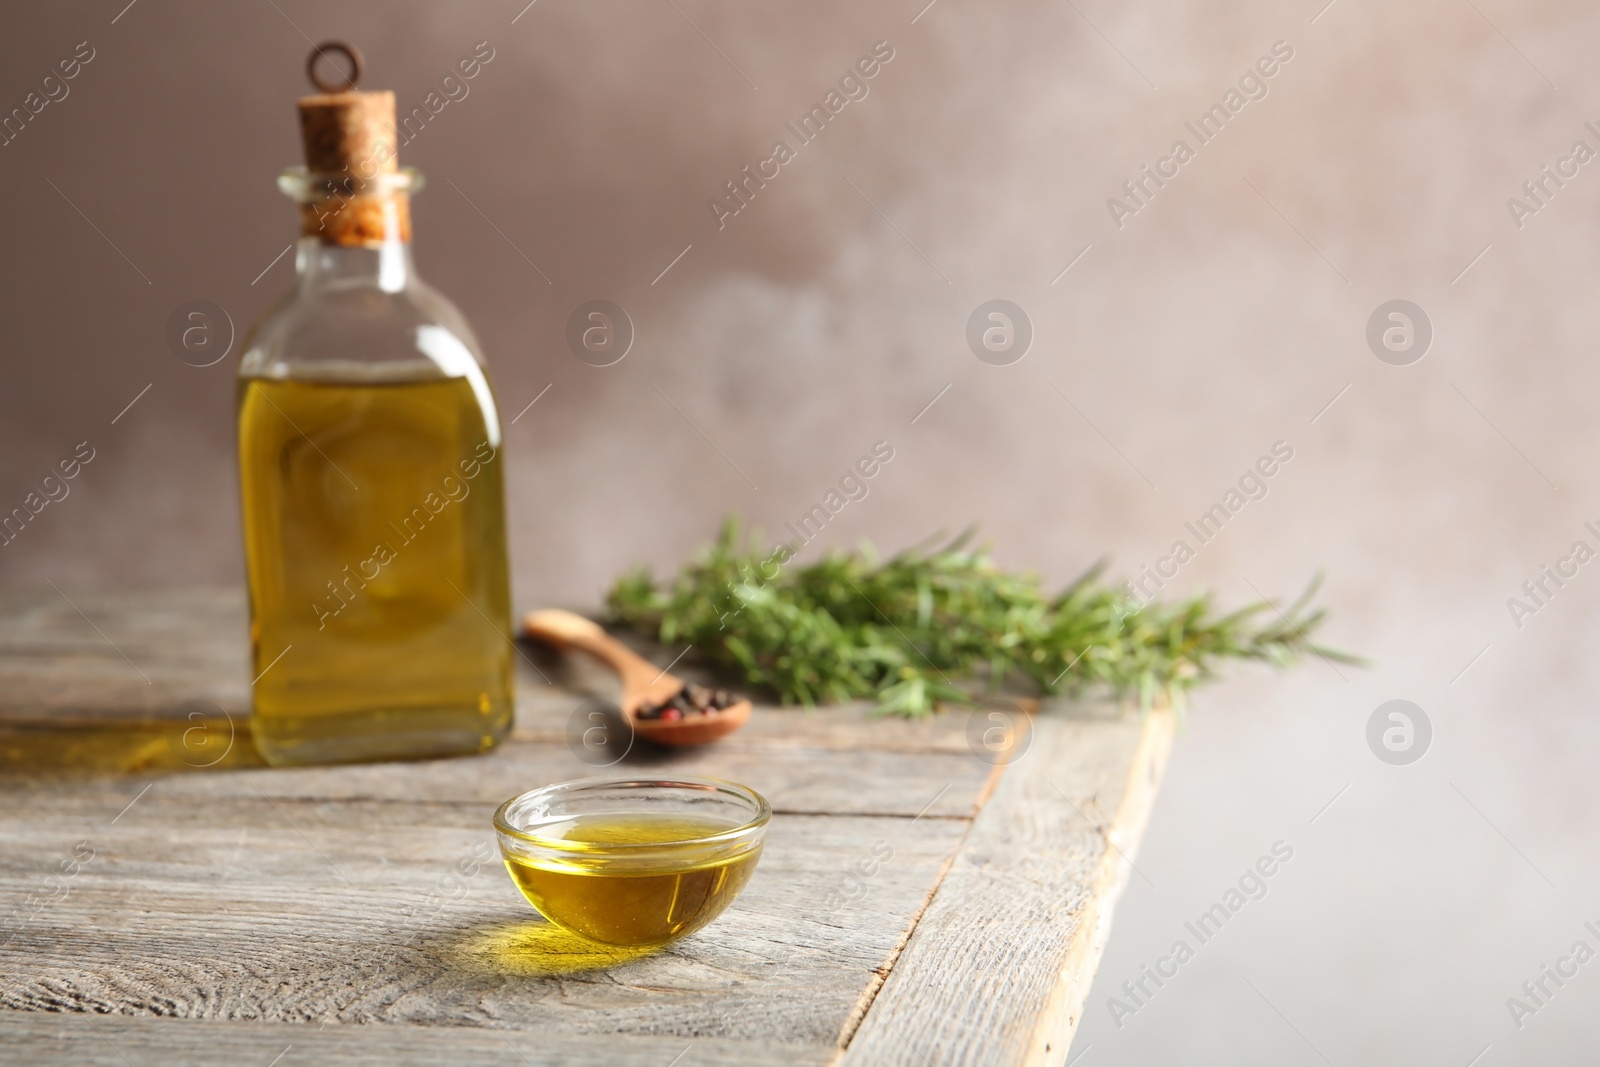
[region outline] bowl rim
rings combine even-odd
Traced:
[[[730,780],[704,776],[655,777],[631,775],[627,776],[599,776],[569,780],[525,791],[505,800],[496,810],[493,820],[494,829],[501,835],[557,852],[568,852],[629,854],[636,851],[719,845],[754,836],[765,829],[772,817],[771,806],[764,796],[752,788]],[[754,804],[756,812],[753,818],[739,825],[718,833],[667,841],[621,843],[598,846],[591,842],[577,842],[545,836],[513,827],[507,819],[507,812],[514,804],[536,794],[579,791],[618,786],[643,788],[685,786],[727,793]]]

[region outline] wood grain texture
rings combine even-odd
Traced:
[[[933,898],[848,1045],[842,1064],[910,1066],[1063,1063],[1098,958],[1105,924],[1144,825],[1172,739],[1172,714],[1158,711],[1143,719],[1104,720],[1056,714],[1039,716],[1031,747],[1008,771],[976,819]]]
[[[198,590],[149,593],[60,593],[48,589],[42,592],[6,592],[0,617],[0,723],[34,725],[127,724],[183,718],[174,713],[185,700],[209,700],[236,717],[249,714],[248,630],[242,594],[236,591]]]
[[[285,1022],[510,1027],[548,1032],[719,1036],[831,1047],[842,1018],[923,899],[926,887],[966,827],[962,820],[777,816],[755,878],[727,914],[700,934],[654,956],[596,953],[538,920],[505,877],[481,811],[353,801],[304,801],[164,796],[153,789],[112,826],[98,808],[60,809],[22,829],[7,825],[0,894],[13,900],[47,878],[49,868],[12,857],[70,857],[77,841],[87,841],[94,854],[32,920],[0,934],[0,1008]],[[848,910],[828,907],[828,897],[845,886],[850,865],[881,841],[891,842],[895,854]]]
[[[0,1065],[26,1067],[48,1063],[69,1063],[86,1067],[188,1067],[223,1064],[233,1067],[320,1067],[334,1063],[354,1067],[459,1067],[462,1063],[490,1067],[748,1067],[752,1064],[781,1064],[796,1067],[820,1067],[832,1058],[832,1049],[786,1046],[773,1042],[699,1038],[692,1041],[669,1037],[531,1035],[503,1028],[470,1030],[417,1027],[327,1027],[263,1023],[12,1013],[0,1033]]]
[[[1094,971],[1126,865],[1107,841],[1134,850],[1171,740],[1170,717],[1123,718],[1086,708],[1051,708],[1037,717],[1031,747],[1012,767],[997,769],[968,746],[969,715],[954,712],[921,722],[874,718],[864,704],[810,711],[759,707],[744,731],[701,751],[635,748],[614,767],[592,767],[569,742],[570,722],[597,698],[615,698],[616,680],[587,660],[520,644],[517,719],[510,741],[480,758],[270,770],[254,759],[248,732],[243,598],[230,591],[97,595],[68,592],[0,598],[0,772],[0,872],[0,1063],[272,1063],[322,1062],[672,1063],[811,1064],[1061,1063]],[[572,777],[617,773],[710,775],[744,782],[766,794],[777,812],[757,874],[730,911],[702,932],[652,956],[597,953],[538,920],[506,879],[489,831],[493,807],[513,793]],[[629,644],[663,667],[679,653],[633,637]],[[208,702],[221,718],[190,719],[194,701]],[[706,681],[690,655],[674,670]]]
[[[351,766],[332,772],[325,768],[282,768],[185,775],[163,783],[160,789],[197,798],[262,791],[276,797],[473,803],[488,811],[516,793],[561,781],[600,774],[682,774],[718,777],[741,782],[761,792],[779,812],[915,816],[931,803],[929,815],[971,817],[991,769],[968,754],[883,752],[871,749],[837,750],[801,746],[746,746],[731,738],[703,750],[639,752],[612,766],[598,769],[582,762],[563,745],[515,740],[484,756],[445,760]]]

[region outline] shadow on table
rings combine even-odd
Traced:
[[[219,770],[266,766],[252,743],[246,718],[223,715],[198,715],[181,721],[89,722],[62,721],[0,727],[0,772],[68,771],[94,774],[139,773],[156,771]]]
[[[188,721],[88,722],[61,721],[52,723],[0,724],[0,773],[61,772],[95,775],[222,770],[266,767],[252,742],[247,715],[228,717],[198,717]],[[695,750],[664,748],[640,740],[620,758],[594,764],[597,774],[614,765],[617,769],[667,767],[690,758]]]
[[[568,975],[607,969],[659,953],[664,946],[632,948],[599,944],[578,936],[539,918],[476,925],[465,929],[445,953],[455,965],[474,971],[534,977]]]

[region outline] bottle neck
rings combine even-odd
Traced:
[[[410,168],[354,174],[347,168],[338,173],[312,172],[303,167],[291,167],[278,177],[279,188],[298,203],[301,234],[296,261],[302,291],[325,286],[369,286],[396,293],[416,279],[410,253],[410,196],[423,188],[422,175]]]
[[[375,245],[345,245],[330,243],[320,236],[307,235],[300,238],[296,252],[296,269],[302,291],[339,286],[371,286],[385,292],[400,292],[415,280],[416,275],[409,242],[393,237]]]

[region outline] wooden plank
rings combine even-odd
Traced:
[[[242,593],[234,590],[165,591],[157,595],[141,592],[58,592],[6,591],[0,610],[0,722],[39,725],[127,724],[172,719],[179,705],[189,700],[206,700],[237,716],[248,713],[248,631]]]
[[[0,902],[19,903],[40,889],[49,897],[30,920],[0,931],[0,1007],[19,1010],[294,1022],[499,1027],[554,1033],[625,1033],[776,1041],[830,1048],[862,989],[906,929],[966,826],[965,820],[779,815],[756,875],[732,909],[701,933],[651,957],[596,953],[537,920],[502,871],[482,812],[460,806],[187,795],[153,789],[115,821],[97,804],[22,803],[16,789],[3,793],[9,815],[0,826]],[[877,865],[857,900],[844,907],[830,895],[857,895],[850,869],[883,853],[882,842],[892,842],[892,859]],[[57,879],[58,860],[90,854],[73,875]]]
[[[1163,710],[1143,718],[1107,719],[1056,711],[1038,717],[1031,747],[1006,774],[981,812],[880,990],[872,997],[859,1029],[842,1037],[848,1047],[842,1065],[925,1067],[929,1065],[1063,1064],[1098,961],[1111,911],[1146,821],[1172,744],[1173,715]]]
[[[8,592],[0,600],[0,769],[62,768],[82,771],[135,773],[261,765],[249,741],[248,645],[244,594],[238,589],[190,589],[131,594],[95,592]],[[965,714],[951,714],[920,722],[874,716],[868,704],[810,710],[762,705],[737,738],[742,745],[786,746],[797,742],[818,747],[959,753],[967,751]],[[569,718],[586,698],[614,699],[616,679],[586,657],[561,655],[527,642],[519,642],[516,738],[564,743]],[[667,649],[636,636],[624,635],[635,650],[666,666],[683,650]],[[674,669],[693,680],[730,684],[707,673],[690,654]],[[228,749],[214,764],[215,748]]]
[[[198,806],[210,798],[229,796],[466,804],[478,807],[485,827],[496,805],[515,794],[555,782],[600,774],[699,775],[736,780],[760,791],[780,812],[948,817],[971,817],[993,769],[968,754],[821,749],[802,746],[745,746],[731,739],[700,750],[638,752],[612,767],[596,768],[583,763],[563,745],[512,740],[487,755],[444,760],[328,767],[240,769],[216,773],[85,779],[73,775],[34,779],[28,803],[72,803],[93,798],[100,809],[113,813],[153,780],[153,793],[187,797]]]
[[[0,724],[36,726],[51,724],[103,725],[174,721],[177,707],[186,700],[209,699],[239,718],[248,715],[248,626],[242,589],[176,589],[122,594],[68,590],[69,599],[54,592],[6,591],[0,600]],[[749,737],[787,744],[798,728],[805,739],[842,746],[875,739],[890,748],[964,750],[963,719],[958,715],[914,724],[897,718],[874,719],[867,704],[812,710],[782,709],[764,724],[743,731]],[[560,655],[533,644],[521,643],[519,727],[547,740],[559,739],[566,714],[585,696],[614,696],[613,677],[585,657]],[[626,633],[620,635],[640,653],[665,665],[682,653]],[[678,661],[673,670],[695,679],[709,679],[692,654]]]
[[[832,1057],[832,1049],[781,1044],[768,1040],[745,1042],[711,1038],[695,1038],[529,1034],[499,1029],[432,1029],[412,1026],[328,1027],[268,1023],[14,1013],[6,1017],[0,1035],[0,1064],[27,1067],[42,1063],[68,1062],[83,1067],[213,1067],[304,1067],[309,1064],[337,1063],[349,1067],[392,1067],[397,1063],[427,1067],[454,1067],[467,1063],[495,1067],[738,1067],[764,1063],[819,1067]]]

